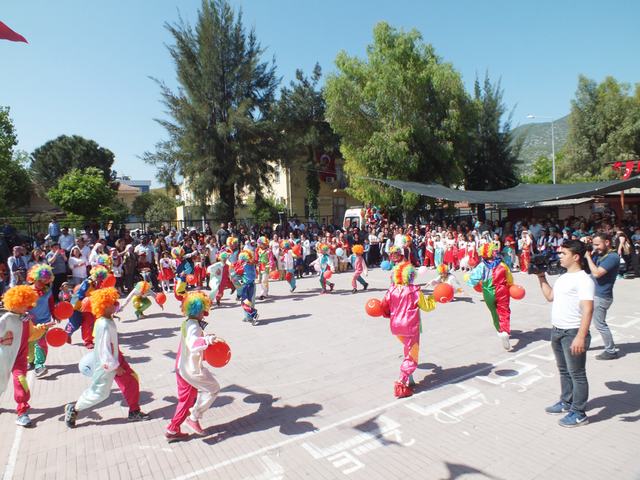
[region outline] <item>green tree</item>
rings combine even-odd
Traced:
[[[168,222],[174,220],[176,217],[176,202],[168,196],[158,196],[146,211],[145,218],[150,224],[151,226],[156,228],[159,227],[162,222]]]
[[[483,84],[476,78],[474,86],[474,94],[466,120],[468,122],[467,131],[470,137],[469,148],[465,165],[465,187],[469,190],[497,190],[515,186],[518,182],[517,166],[521,142],[514,143],[511,133],[511,115],[505,119],[506,108],[503,101],[503,91],[500,87],[499,82],[494,86],[486,74]]]
[[[575,98],[572,103],[568,140],[565,146],[566,160],[558,171],[560,177],[570,181],[582,178],[593,179],[617,178],[618,174],[610,167],[617,161],[627,161],[640,156],[640,84],[637,84],[633,95],[630,85],[619,82],[612,77],[607,77],[601,84],[580,75]]]
[[[236,13],[226,0],[203,0],[198,14],[195,28],[183,21],[165,25],[176,42],[168,48],[175,65],[179,88],[175,93],[159,80],[163,101],[171,120],[157,120],[167,131],[169,139],[161,143],[156,152],[147,152],[143,157],[146,161],[160,166],[166,185],[168,176],[175,185],[175,174],[185,179],[194,195],[204,206],[213,192],[218,195],[224,220],[233,218],[236,202],[242,193],[259,191],[269,183],[273,168],[269,160],[275,159],[277,139],[273,112],[278,81],[275,74],[275,64],[260,61],[264,52],[252,30],[247,34],[243,25],[241,13]]]
[[[154,202],[156,198],[155,194],[151,192],[147,192],[141,194],[135,198],[132,204],[131,209],[132,214],[139,218],[144,218],[148,209]]]
[[[106,182],[112,182],[115,178],[115,172],[111,170],[114,160],[114,154],[109,150],[100,146],[94,141],[76,135],[70,136],[62,135],[39,147],[32,153],[31,170],[34,181],[46,190],[57,183],[59,179],[73,169],[85,170],[90,167],[98,169]]]
[[[129,216],[130,212],[128,207],[123,201],[116,197],[114,197],[108,204],[101,207],[98,212],[99,218],[105,220],[113,220],[116,224],[125,222]]]
[[[5,214],[10,212],[17,208],[28,204],[31,190],[31,186],[30,177],[24,163],[24,157],[20,155],[20,152],[14,152],[14,148],[17,144],[17,138],[12,121],[9,115],[9,107],[0,107],[0,214]]]
[[[532,173],[529,175],[522,175],[522,183],[552,184],[552,160],[545,156],[541,156],[532,163]],[[556,155],[556,162],[558,163],[560,155]]]
[[[339,153],[339,137],[334,133],[329,124],[325,119],[326,106],[322,89],[318,87],[322,74],[320,64],[316,64],[310,79],[300,70],[296,70],[296,80],[291,82],[289,86],[281,89],[281,93],[277,108],[277,119],[280,130],[284,133],[280,143],[282,151],[281,158],[287,166],[300,166],[306,173],[306,192],[310,218],[317,216],[320,182],[318,169],[316,161],[318,154],[326,153],[334,156]]]
[[[286,206],[282,204],[278,204],[272,197],[263,197],[257,194],[254,198],[254,202],[250,206],[250,212],[254,221],[259,224],[263,224],[265,222],[277,222],[279,218],[278,212],[286,210]]]
[[[54,188],[49,189],[47,195],[50,200],[66,212],[89,218],[95,218],[100,215],[100,210],[109,206],[113,205],[116,193],[104,179],[103,171],[97,168],[90,167],[85,170],[73,169],[59,180]]]

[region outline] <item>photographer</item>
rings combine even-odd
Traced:
[[[616,347],[610,330],[606,322],[607,312],[613,301],[613,289],[617,276],[620,263],[620,257],[611,247],[611,241],[607,234],[598,232],[592,237],[593,253],[587,252],[585,256],[596,285],[595,289],[594,310],[593,319],[596,329],[600,332],[604,345],[604,351],[595,357],[600,360],[609,360],[618,358],[618,351]]]
[[[551,315],[552,325],[551,343],[560,375],[561,387],[560,401],[544,410],[550,414],[567,414],[557,423],[564,427],[575,427],[589,423],[585,411],[588,398],[588,382],[586,374],[586,351],[589,347],[591,339],[589,331],[593,310],[595,285],[593,281],[583,269],[583,260],[586,250],[585,244],[576,240],[565,241],[560,248],[560,263],[567,271],[558,278],[552,288],[547,281],[545,273],[537,273],[543,295],[549,302],[553,302]]]

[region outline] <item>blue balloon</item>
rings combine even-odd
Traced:
[[[380,265],[381,269],[387,271],[392,269],[392,266],[390,262],[388,261],[382,261]]]
[[[337,248],[335,251],[335,252],[338,257],[342,257],[344,254],[344,250],[341,248]]]
[[[78,367],[83,376],[92,377],[93,375],[94,366],[96,357],[94,351],[90,351],[82,357],[80,361]]]

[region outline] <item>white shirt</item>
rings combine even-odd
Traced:
[[[71,248],[75,245],[75,238],[73,235],[69,234],[65,235],[61,234],[58,240],[59,243],[61,248],[66,251],[69,252]]]
[[[562,274],[556,281],[553,286],[554,299],[552,303],[552,311],[551,315],[552,325],[558,328],[565,329],[572,329],[580,327],[582,315],[581,316],[580,301],[589,300],[594,301],[595,283],[585,271],[581,270],[577,272]]]

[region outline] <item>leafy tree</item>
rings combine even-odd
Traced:
[[[635,94],[632,94],[630,85],[616,81],[613,77],[607,77],[601,84],[580,75],[575,98],[572,102],[568,141],[565,146],[566,160],[559,170],[559,177],[569,180],[580,178],[597,179],[615,178],[618,174],[610,167],[614,162],[631,160],[640,156],[640,84],[636,85]]]
[[[503,93],[499,81],[494,87],[487,74],[482,85],[477,78],[474,85],[474,96],[471,102],[469,114],[466,120],[469,124],[467,128],[470,138],[468,145],[470,147],[465,164],[465,188],[471,190],[497,190],[515,186],[518,182],[517,166],[521,141],[514,144],[511,132],[511,116],[505,119],[506,108],[503,101]]]
[[[250,212],[255,223],[262,224],[265,222],[276,222],[279,218],[278,212],[283,211],[287,208],[285,205],[277,203],[276,200],[270,197],[263,197],[257,193],[254,198],[254,202],[250,206]]]
[[[89,218],[95,218],[100,210],[114,204],[113,203],[117,193],[106,183],[102,170],[90,166],[85,170],[73,169],[59,180],[56,186],[50,189],[47,194],[50,200],[66,212]]]
[[[146,192],[141,194],[135,198],[132,204],[131,211],[132,214],[139,218],[144,218],[148,209],[152,205],[156,198],[155,194],[150,192]]]
[[[316,64],[310,79],[300,70],[296,70],[296,80],[291,82],[289,86],[281,89],[281,94],[277,109],[277,119],[279,127],[284,133],[281,142],[282,153],[281,158],[287,166],[300,165],[306,172],[306,186],[310,217],[316,217],[318,208],[318,196],[320,188],[319,174],[316,162],[317,154],[327,153],[335,156],[339,151],[339,138],[332,130],[325,118],[326,105],[323,95],[323,91],[318,85],[322,75],[320,64]]]
[[[154,227],[158,227],[163,222],[167,222],[176,219],[176,201],[167,196],[158,196],[146,211],[145,218]]]
[[[167,131],[169,139],[161,143],[155,152],[147,152],[143,158],[148,162],[159,166],[165,183],[177,183],[176,175],[183,177],[196,198],[205,206],[213,193],[218,195],[224,220],[233,218],[236,202],[241,193],[259,191],[269,183],[273,168],[268,160],[275,159],[277,138],[274,120],[275,91],[279,80],[275,77],[275,65],[260,61],[264,52],[252,30],[247,34],[243,25],[241,13],[236,13],[226,0],[202,0],[195,28],[182,21],[165,25],[176,42],[168,48],[175,65],[179,87],[176,93],[159,80],[163,101],[171,120],[157,120]]]
[[[114,154],[109,150],[100,146],[94,141],[76,135],[70,136],[62,135],[39,147],[32,153],[31,170],[34,181],[46,190],[57,183],[59,179],[73,169],[85,170],[90,167],[97,168],[106,182],[112,182],[115,178],[115,172],[111,170],[114,160]]]
[[[115,196],[107,205],[101,207],[98,212],[100,218],[106,220],[112,220],[116,223],[122,223],[126,221],[130,213],[128,206],[124,202]]]
[[[28,172],[24,165],[24,159],[19,152],[14,152],[14,148],[17,144],[17,139],[9,113],[9,107],[0,107],[0,214],[4,214],[8,213],[14,209],[28,204],[31,188],[30,177]]]
[[[522,183],[552,184],[552,160],[545,156],[541,156],[532,163],[532,173],[529,175],[522,175]],[[556,163],[558,163],[560,155],[556,155]]]

